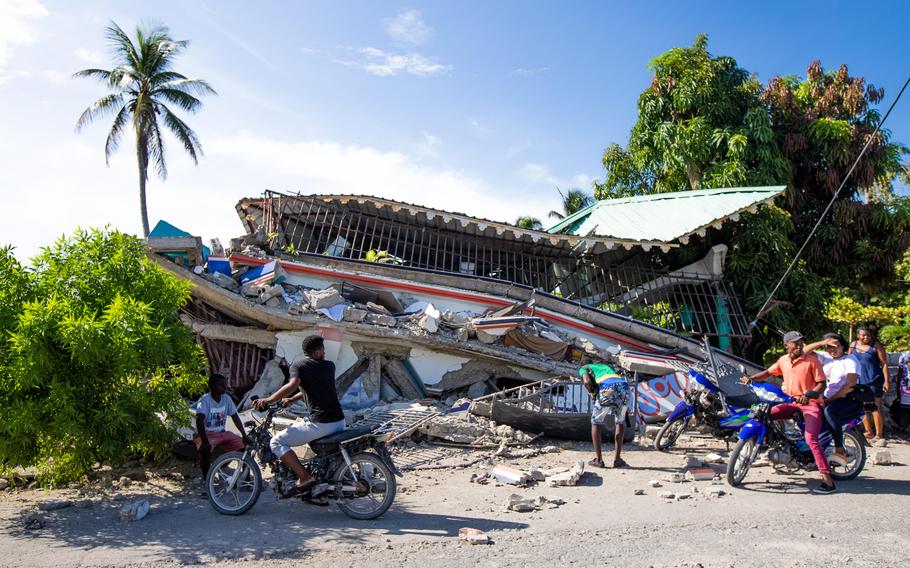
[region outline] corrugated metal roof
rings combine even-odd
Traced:
[[[770,203],[785,190],[785,186],[708,189],[665,193],[618,199],[602,200],[564,219],[549,229],[549,233],[562,233],[586,237],[595,236],[622,239],[668,243],[678,240],[686,245],[691,234],[703,236],[709,227],[719,228],[727,220],[737,221],[742,211],[752,212],[762,203]]]

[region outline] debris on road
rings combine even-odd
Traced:
[[[662,487],[662,483],[658,480],[653,479],[648,482],[649,486],[653,488],[657,488]]]
[[[502,483],[506,484],[523,486],[528,484],[531,480],[531,476],[527,473],[512,467],[503,465],[498,465],[489,474]]]
[[[542,495],[538,497],[538,501],[539,505],[543,506],[545,505],[549,508],[557,508],[560,506],[565,504],[565,500],[555,496],[550,496]]]
[[[125,504],[121,507],[119,514],[121,518],[126,521],[137,521],[143,519],[148,513],[150,509],[150,504],[147,498],[129,503]]]
[[[506,510],[517,512],[530,512],[537,509],[537,503],[532,499],[523,497],[517,494],[511,494],[506,505]]]
[[[699,469],[695,469],[689,470],[686,474],[687,479],[694,481],[712,480],[716,475],[713,469],[707,468],[703,468]]]
[[[660,493],[661,498],[670,500],[675,499],[676,495],[675,493],[669,491],[665,491]]]
[[[585,462],[581,460],[577,460],[570,471],[557,474],[547,477],[547,481],[549,485],[554,487],[559,486],[575,486],[584,474],[585,472]]]
[[[635,489],[633,493],[635,495],[645,495],[645,490],[643,489]]]
[[[704,462],[711,464],[722,464],[724,461],[724,457],[717,453],[712,452],[708,454],[704,457]]]
[[[891,465],[892,461],[891,452],[887,450],[879,450],[872,453],[872,463],[875,465]]]
[[[467,527],[459,528],[459,539],[466,541],[473,545],[488,544],[492,544],[493,542],[490,536],[478,529]]]

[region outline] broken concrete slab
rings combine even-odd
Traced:
[[[517,512],[530,512],[537,509],[537,503],[532,499],[523,497],[517,494],[511,494],[506,505],[506,510]]]
[[[148,499],[143,499],[124,504],[119,511],[120,518],[127,521],[137,521],[142,519],[150,512],[150,504]]]
[[[362,309],[351,306],[346,306],[343,313],[342,320],[346,322],[357,323],[362,322],[366,318],[367,314],[367,310]]]
[[[672,500],[676,498],[676,494],[672,492],[668,491],[665,491],[660,493],[660,497],[665,499]]]
[[[387,327],[394,327],[398,324],[396,318],[390,315],[374,313],[367,313],[364,320],[368,324]]]
[[[575,462],[571,470],[567,472],[554,475],[547,478],[549,485],[554,487],[559,486],[575,486],[584,474],[585,462],[581,460]]]
[[[708,497],[720,497],[726,494],[725,490],[722,487],[713,486],[708,488],[707,493]]]
[[[653,479],[648,482],[649,486],[653,488],[657,488],[662,487],[662,483],[658,480],[653,480]]]
[[[531,480],[531,476],[527,473],[512,467],[504,465],[497,465],[489,474],[502,483],[513,485],[527,485]]]
[[[645,490],[643,489],[635,489],[633,493],[635,496],[645,495]]]
[[[872,463],[875,465],[891,465],[892,459],[891,452],[888,450],[879,450],[872,453]]]
[[[565,500],[555,496],[550,496],[542,495],[538,497],[538,504],[541,506],[547,506],[547,508],[556,508],[560,506],[565,504]]]
[[[536,481],[545,481],[547,476],[547,472],[538,466],[532,466],[529,472],[531,478]]]
[[[711,464],[722,464],[724,461],[724,457],[717,453],[712,452],[708,454],[704,457],[704,462]]]
[[[707,468],[701,468],[699,469],[692,469],[686,472],[686,477],[688,480],[695,481],[710,480],[714,478],[716,474],[713,469]]]
[[[345,302],[339,291],[335,287],[330,287],[322,290],[309,290],[305,292],[306,297],[310,308],[314,310],[332,307]]]
[[[459,539],[466,541],[473,545],[488,544],[492,544],[492,539],[484,532],[478,529],[467,527],[459,528]]]

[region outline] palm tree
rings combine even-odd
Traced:
[[[167,173],[162,125],[171,132],[196,164],[202,151],[197,134],[164,103],[173,104],[193,114],[203,105],[197,96],[216,93],[208,83],[199,79],[191,79],[171,70],[172,59],[188,46],[188,41],[173,41],[167,28],[161,25],[136,27],[135,42],[115,23],[111,22],[106,29],[106,35],[113,52],[116,66],[112,70],[86,69],[75,73],[74,77],[95,78],[104,83],[111,92],[88,107],[79,118],[76,125],[77,132],[96,119],[113,115],[114,119],[106,139],[105,150],[106,164],[118,147],[123,133],[129,123],[135,135],[137,160],[139,169],[140,204],[144,237],[149,235],[149,226],[146,199],[146,187],[149,165],[153,163],[161,180],[166,179]]]
[[[592,196],[580,189],[570,189],[564,194],[557,186],[557,190],[561,198],[563,211],[559,212],[553,209],[549,212],[548,217],[560,220],[565,218],[593,204],[595,200]]]
[[[531,216],[521,216],[516,219],[515,226],[523,229],[536,230],[540,230],[543,226],[540,220],[535,217]]]

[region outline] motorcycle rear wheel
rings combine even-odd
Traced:
[[[246,512],[255,505],[261,492],[262,484],[261,470],[251,457],[244,458],[242,452],[229,452],[223,454],[214,460],[210,467],[206,480],[206,491],[210,505],[218,512],[227,515],[240,515]]]
[[[830,474],[833,479],[840,480],[850,480],[856,478],[863,470],[866,459],[865,443],[862,434],[856,430],[852,429],[844,433],[845,448],[849,461],[846,467],[842,467],[831,464],[831,469]]]
[[[661,428],[655,438],[654,443],[654,448],[661,452],[666,452],[674,445],[685,428],[688,421],[684,416],[671,421],[666,422]]]
[[[334,477],[335,482],[347,487],[360,485],[361,489],[356,492],[354,497],[339,497],[337,504],[340,510],[351,518],[359,520],[369,520],[377,518],[386,512],[393,503],[397,490],[397,483],[394,475],[390,469],[380,457],[370,452],[362,452],[351,457],[352,469],[345,462],[341,463]],[[356,474],[356,480],[352,477],[350,469]]]
[[[740,439],[731,454],[727,471],[727,480],[728,484],[734,487],[740,485],[747,474],[749,469],[759,453],[759,445],[755,437]]]

